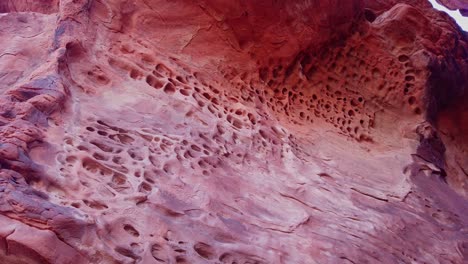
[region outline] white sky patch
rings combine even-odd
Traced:
[[[452,11],[443,6],[436,2],[436,0],[429,0],[429,1],[435,9],[442,11],[443,11],[448,14],[456,20],[456,21],[464,31],[468,31],[468,17],[464,17],[457,11],[459,10],[453,11]]]

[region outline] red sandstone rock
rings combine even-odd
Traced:
[[[422,0],[392,1],[225,1],[93,0],[30,1],[10,0],[0,3],[0,121],[0,263],[432,263],[463,263],[468,260],[468,180],[467,37],[451,20]]]
[[[468,1],[464,0],[436,0],[436,1],[450,9],[450,10],[454,10],[459,9],[460,13],[464,16],[468,16]]]

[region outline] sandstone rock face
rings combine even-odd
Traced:
[[[468,261],[468,92],[468,55],[467,36],[454,22],[422,0],[337,1],[115,0],[53,0],[31,1],[9,0],[0,2],[0,258],[2,263],[395,263],[463,263]]]
[[[436,0],[436,1],[450,9],[450,10],[454,10],[459,9],[460,13],[464,16],[468,16],[468,1],[464,0]]]
[[[57,0],[19,0],[21,1],[15,0],[5,0],[0,3],[0,13],[19,12],[35,12],[47,14],[55,13],[58,11],[59,1]]]

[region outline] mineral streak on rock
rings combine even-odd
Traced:
[[[0,263],[266,263],[463,263],[468,261],[468,37],[446,14],[433,10],[426,0],[271,1],[225,0],[176,1],[156,0],[3,0],[0,5]],[[450,7],[465,9],[464,1],[439,1]]]

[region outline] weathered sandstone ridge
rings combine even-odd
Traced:
[[[435,10],[424,0],[271,1],[175,0],[5,0],[0,3],[0,249],[0,263],[402,263],[465,263],[468,259],[468,51],[467,36],[448,16]],[[456,2],[459,9],[468,7],[461,0]]]

